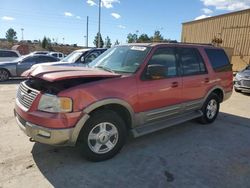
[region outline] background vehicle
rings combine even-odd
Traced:
[[[11,61],[16,59],[21,56],[19,52],[14,50],[8,50],[0,49],[0,62],[5,61]]]
[[[86,66],[86,63],[88,63],[92,61],[105,51],[108,49],[100,48],[93,48],[91,49],[86,49],[76,50],[71,53],[59,62],[55,63],[44,63],[40,65],[44,65],[59,66],[75,66],[79,67]],[[31,68],[33,69],[38,66],[36,65]]]
[[[47,55],[51,52],[49,51],[36,51],[29,53],[32,55],[36,54],[41,55]]]
[[[61,60],[66,56],[62,53],[60,52],[50,52],[49,55],[53,56]]]
[[[9,77],[16,77],[21,76],[22,73],[32,67],[32,65],[47,62],[55,62],[60,60],[52,56],[44,55],[25,55],[27,56],[22,56],[17,59],[13,61],[9,61],[3,62],[0,63],[0,81],[4,81],[9,79]]]
[[[245,92],[250,93],[250,66],[249,64],[246,68],[236,74],[234,82],[234,88],[236,92]]]
[[[189,120],[198,118],[201,123],[212,123],[217,117],[221,103],[231,97],[233,86],[231,65],[223,49],[202,45],[174,44],[133,44],[113,47],[105,52],[87,66],[82,68],[61,66],[61,67],[46,66],[35,69],[31,72],[29,80],[22,82],[17,93],[15,112],[17,122],[21,129],[30,137],[38,142],[54,145],[72,145],[79,144],[85,157],[94,161],[106,160],[112,157],[120,151],[126,140],[129,131],[136,137],[166,128]]]

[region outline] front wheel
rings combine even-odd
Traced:
[[[206,124],[214,122],[214,121],[216,118],[218,114],[220,106],[219,99],[217,95],[213,93],[207,98],[207,99],[204,104],[201,110],[202,110],[203,114],[203,115],[199,120],[201,123]]]
[[[125,142],[127,136],[127,132],[125,124],[118,114],[110,110],[106,110],[104,111],[98,111],[91,115],[89,120],[82,130],[79,138],[80,142],[80,148],[85,158],[92,161],[101,161],[106,160],[111,158],[119,152],[123,146]]]
[[[8,71],[4,70],[5,69],[0,69],[0,81],[5,81],[9,79],[9,75]]]

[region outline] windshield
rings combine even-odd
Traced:
[[[93,67],[100,68],[106,70],[113,71],[111,72],[128,73],[135,73],[143,62],[147,54],[151,48],[150,47],[140,46],[118,46],[111,48],[98,57],[93,61],[89,64],[89,67]]]
[[[60,61],[65,62],[74,63],[75,62],[79,59],[82,54],[87,53],[85,52],[74,51],[71,53],[63,59]]]

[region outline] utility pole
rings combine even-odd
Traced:
[[[100,48],[101,44],[100,45],[101,39],[100,41],[101,37],[100,29],[101,23],[101,0],[99,0],[99,18],[98,31],[98,48]]]
[[[24,40],[23,33],[24,29],[22,28],[21,27],[22,39],[23,40]]]
[[[88,29],[89,21],[89,17],[87,15],[87,19],[86,32],[86,46],[88,49]]]

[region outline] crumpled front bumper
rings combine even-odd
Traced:
[[[29,122],[22,118],[15,110],[14,112],[17,123],[20,128],[24,133],[35,141],[38,142],[51,145],[70,146],[72,146],[76,143],[72,143],[71,139],[73,134],[74,128],[60,129],[53,129],[42,127],[38,125],[33,124]]]

